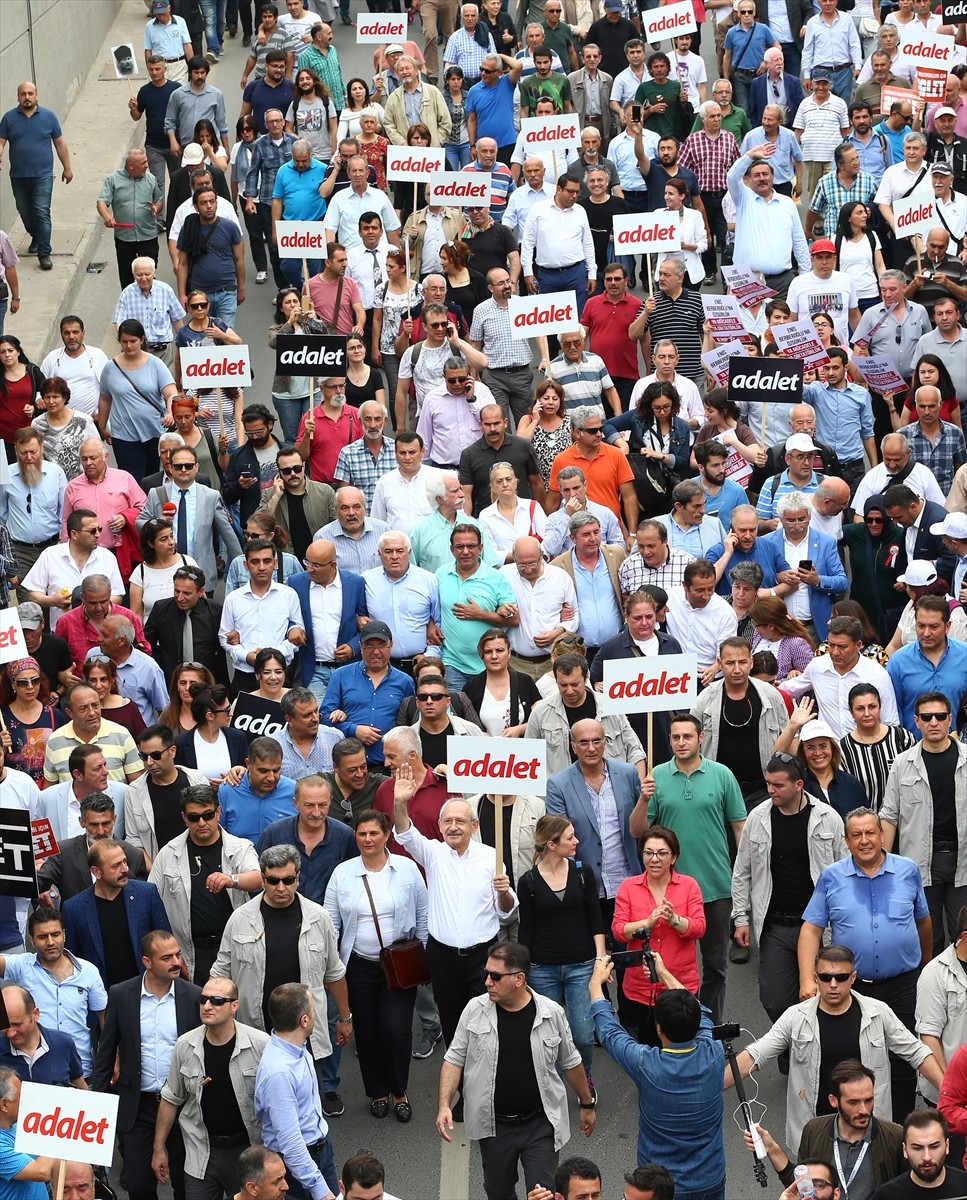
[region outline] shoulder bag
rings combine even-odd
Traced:
[[[387,989],[391,991],[408,989],[431,981],[424,946],[417,937],[399,939],[388,946],[384,944],[372,894],[368,881],[364,876],[363,881],[373,918],[380,947],[380,962],[385,978]]]

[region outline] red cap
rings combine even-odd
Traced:
[[[835,255],[836,251],[835,243],[827,239],[818,239],[811,244],[810,251],[811,255],[826,253]]]

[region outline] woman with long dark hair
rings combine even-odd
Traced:
[[[39,367],[30,362],[18,338],[10,334],[2,334],[0,338],[0,438],[3,442],[9,464],[16,461],[13,438],[17,430],[31,423],[39,410],[36,402],[40,394],[44,379]]]
[[[904,401],[899,420],[900,428],[914,422],[917,418],[914,396],[920,386],[934,386],[940,391],[941,401],[939,416],[941,420],[963,428],[959,401],[955,387],[945,363],[935,354],[928,353],[922,355],[915,364],[909,390]]]
[[[759,650],[769,650],[776,655],[778,666],[777,684],[781,684],[786,679],[802,673],[815,654],[815,643],[804,625],[789,614],[783,601],[777,597],[766,595],[758,598],[749,610],[755,633],[751,647],[753,654]]]
[[[140,530],[139,540],[142,560],[129,577],[131,609],[142,621],[147,621],[155,602],[173,596],[173,576],[178,568],[185,565],[198,566],[195,559],[178,551],[176,547],[172,521],[165,517],[150,518]]]
[[[539,383],[535,390],[535,402],[531,411],[523,414],[518,423],[516,434],[531,443],[542,479],[547,487],[554,459],[571,445],[572,441],[565,400],[565,392],[560,383],[553,379],[547,379]]]
[[[247,211],[242,193],[251,160],[252,148],[259,133],[258,125],[254,117],[250,115],[239,119],[236,126],[236,140],[232,148],[230,162],[231,168],[230,191],[233,205],[238,208],[245,225],[249,248],[256,271],[255,284],[265,284],[268,264],[265,238],[258,213]]]
[[[635,488],[641,517],[646,517],[671,512],[671,494],[673,489],[689,471],[690,430],[686,421],[678,415],[681,405],[679,393],[672,383],[655,380],[646,387],[639,398],[635,409],[610,418],[604,424],[605,440],[627,454],[635,479]]]
[[[860,201],[850,201],[843,205],[839,214],[834,239],[836,251],[836,269],[847,273],[855,280],[858,305],[861,314],[880,301],[878,280],[886,269],[879,237],[871,228],[872,215],[866,204]]]
[[[117,683],[117,665],[106,656],[100,655],[84,662],[81,668],[82,678],[96,691],[104,719],[126,728],[134,739],[147,725],[136,702],[121,695]]]
[[[190,686],[192,716],[195,722],[194,729],[180,734],[175,738],[176,762],[180,765],[200,770],[214,789],[218,788],[232,766],[244,766],[248,751],[248,739],[242,731],[230,727],[231,705],[227,687],[217,683],[210,687],[193,682]]]
[[[312,156],[328,167],[336,142],[338,114],[327,86],[314,71],[307,67],[297,68],[293,93],[293,102],[285,114],[286,131],[306,139],[312,148]]]
[[[202,685],[206,688],[211,688],[215,682],[213,674],[208,667],[196,662],[187,662],[176,667],[172,673],[169,683],[169,703],[158,718],[160,724],[164,724],[177,735],[194,728],[196,722],[191,714],[191,686]]]
[[[465,694],[478,713],[486,733],[494,737],[523,737],[531,710],[541,697],[531,676],[510,667],[510,644],[508,632],[502,629],[490,629],[478,640],[477,651],[484,664],[484,671],[469,678],[465,686]]]
[[[306,377],[277,375],[272,382],[272,401],[278,415],[284,443],[293,445],[297,440],[299,423],[309,410],[321,403],[322,397],[317,385],[314,397],[308,395],[313,381]],[[292,335],[323,334],[329,326],[317,319],[307,292],[308,310],[303,311],[302,298],[296,287],[282,287],[276,296],[274,319],[268,330],[268,344],[274,350],[278,336]]]

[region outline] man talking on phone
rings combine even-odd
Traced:
[[[825,639],[834,601],[848,589],[848,578],[837,552],[836,542],[832,537],[811,528],[810,519],[813,511],[809,497],[797,490],[780,497],[776,506],[781,528],[765,536],[761,541],[774,544],[795,577],[795,588],[783,597],[790,615],[799,619],[818,642]]]

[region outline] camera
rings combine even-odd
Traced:
[[[643,949],[635,950],[615,951],[611,956],[612,964],[617,968],[624,969],[643,965],[645,952]]]
[[[712,1027],[712,1035],[713,1039],[723,1041],[729,1041],[737,1039],[741,1033],[741,1026],[737,1023],[724,1023]]]

